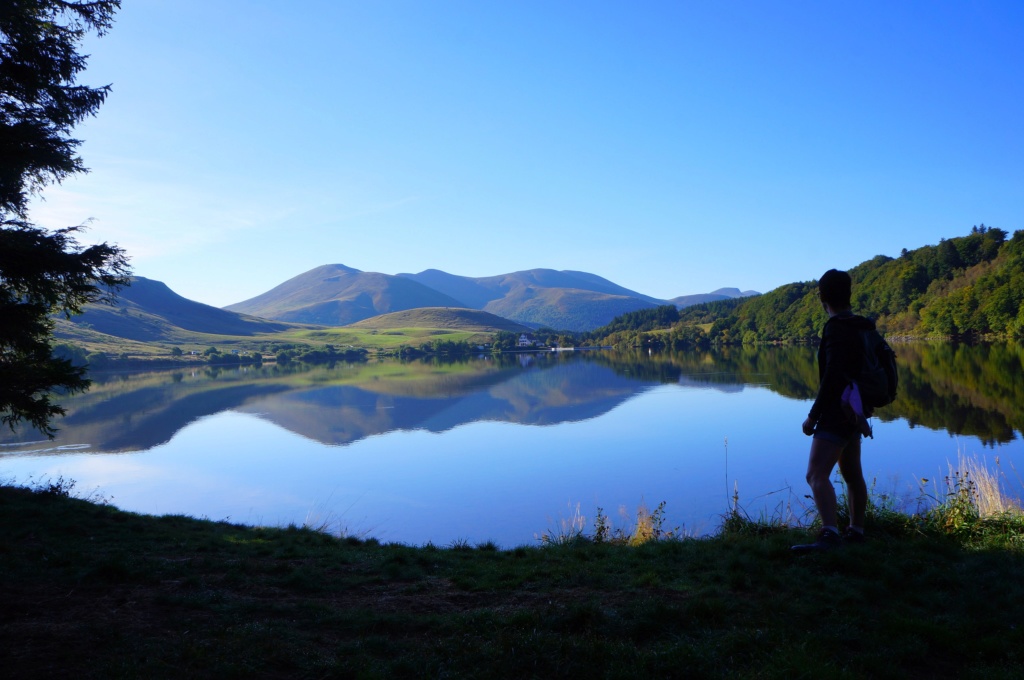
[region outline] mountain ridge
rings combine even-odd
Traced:
[[[342,326],[386,313],[422,307],[466,307],[462,302],[414,281],[380,273],[361,271],[338,263],[318,267],[290,279],[256,297],[224,307],[225,310],[281,321],[336,326]]]
[[[134,275],[130,285],[120,290],[114,305],[92,304],[86,306],[82,314],[71,318],[72,322],[84,328],[91,328],[107,335],[143,342],[172,340],[182,332],[218,335],[250,336],[262,333],[272,333],[290,328],[290,324],[236,313],[187,299],[177,294],[162,282]]]
[[[361,271],[338,263],[318,267],[296,276],[262,294],[223,309],[281,321],[327,325],[346,325],[382,314],[425,307],[458,307],[485,311],[522,324],[574,331],[592,330],[627,312],[667,304],[671,302],[633,291],[595,274],[579,271],[538,268],[485,277],[467,277],[435,269],[392,275]],[[720,290],[718,299],[744,294],[733,288]]]
[[[104,337],[141,342],[195,343],[197,335],[249,337],[312,326],[375,328],[402,327],[463,328],[479,332],[527,332],[542,326],[569,331],[594,327],[595,319],[613,318],[624,313],[654,306],[651,301],[664,302],[629,290],[599,276],[583,272],[536,269],[482,278],[462,277],[438,270],[391,276],[336,264],[319,266],[245,302],[218,308],[184,298],[159,281],[137,276],[120,293],[114,305],[87,304],[83,314],[68,320],[56,319],[58,337],[103,344]],[[476,303],[475,307],[420,282],[433,283]],[[589,286],[596,291],[556,286]],[[265,318],[268,309],[276,318]]]

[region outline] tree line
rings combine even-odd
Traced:
[[[849,270],[854,283],[853,308],[856,313],[873,318],[883,333],[896,336],[969,338],[982,337],[1024,338],[1024,229],[1010,236],[1004,230],[978,225],[966,236],[940,240],[939,244],[904,251],[896,258],[880,255]],[[609,324],[583,336],[583,341],[621,346],[642,346],[676,348],[771,342],[816,342],[826,318],[816,295],[816,281],[787,284],[760,296],[700,304],[677,311],[672,305],[623,314]]]

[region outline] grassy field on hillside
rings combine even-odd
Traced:
[[[1019,678],[1024,662],[1024,528],[1020,514],[1004,513],[981,519],[955,494],[937,511],[910,517],[873,505],[867,543],[796,558],[788,545],[808,538],[806,532],[730,516],[718,536],[699,539],[634,540],[573,536],[549,544],[500,549],[492,544],[417,547],[330,536],[311,528],[253,528],[180,517],[144,517],[68,496],[69,484],[60,480],[29,489],[0,486],[0,585],[3,609],[0,625],[5,677],[213,677],[507,678],[554,677],[865,678]]]
[[[58,324],[57,342],[69,342],[82,347],[88,352],[101,352],[116,356],[126,354],[133,358],[151,359],[170,358],[173,347],[178,347],[186,353],[193,351],[201,352],[213,345],[222,351],[263,352],[278,345],[293,344],[315,347],[331,344],[341,348],[350,346],[378,350],[393,350],[403,346],[418,346],[438,340],[482,344],[490,342],[492,335],[484,332],[446,328],[390,328],[383,330],[365,328],[339,327],[303,328],[276,333],[247,336],[233,336],[196,333],[183,335],[172,341],[156,343],[144,343],[101,334],[69,324]]]
[[[415,347],[438,340],[479,344],[490,342],[491,334],[468,331],[439,328],[389,328],[385,330],[367,329],[359,329],[351,327],[342,327],[333,329],[323,329],[283,333],[280,341],[287,341],[318,345],[331,344],[341,347],[349,346],[362,347],[369,349],[394,349],[403,345]]]

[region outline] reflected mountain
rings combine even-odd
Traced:
[[[597,417],[650,387],[650,383],[629,379],[603,366],[572,355],[538,354],[443,363],[426,361],[389,361],[339,365],[331,368],[289,369],[274,367],[96,376],[90,392],[61,399],[68,412],[53,443],[31,430],[0,434],[0,451],[23,453],[44,448],[51,454],[54,447],[87,445],[92,450],[112,453],[143,450],[164,444],[183,428],[201,418],[225,411],[248,412],[310,439],[329,445],[344,445],[369,436],[397,430],[426,430],[438,433],[474,421],[496,421],[538,426]]]
[[[420,430],[442,432],[464,424],[480,421],[506,422],[527,425],[545,425],[585,420],[599,416],[647,389],[647,385],[618,376],[604,367],[583,361],[553,361],[527,369],[503,370],[490,375],[488,380],[455,381],[443,378],[430,385],[432,393],[425,392],[426,385],[420,384],[416,394],[411,394],[408,385],[396,384],[393,391],[386,385],[332,385],[271,395],[237,410],[255,414],[293,432],[325,444],[342,445],[384,432]]]
[[[66,446],[111,453],[144,450],[169,442],[178,431],[201,418],[226,411],[250,413],[300,435],[327,445],[346,445],[370,436],[398,430],[441,432],[476,421],[506,422],[537,427],[596,418],[655,386],[672,384],[684,389],[711,389],[730,394],[756,385],[792,399],[812,400],[818,383],[814,348],[806,346],[739,348],[674,354],[598,351],[506,355],[448,362],[392,360],[314,368],[273,367],[96,375],[90,392],[60,399],[68,412],[53,443],[31,429],[0,433],[0,454],[24,454]],[[935,343],[897,345],[901,383],[898,401],[876,414],[883,421],[906,419],[910,425],[974,436],[989,444],[1014,440],[1024,425],[1024,349],[1014,345],[967,346]]]

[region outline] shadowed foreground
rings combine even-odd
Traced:
[[[793,558],[787,547],[807,534],[736,519],[717,538],[654,541],[635,547],[579,540],[567,544],[499,550],[492,545],[418,548],[334,538],[311,530],[250,528],[181,517],[144,517],[66,496],[61,490],[0,487],[0,640],[5,677],[589,677],[957,677],[1012,678],[1024,672],[1024,536],[1014,522],[990,538],[941,535],[899,520],[871,526],[873,541],[827,554]]]

